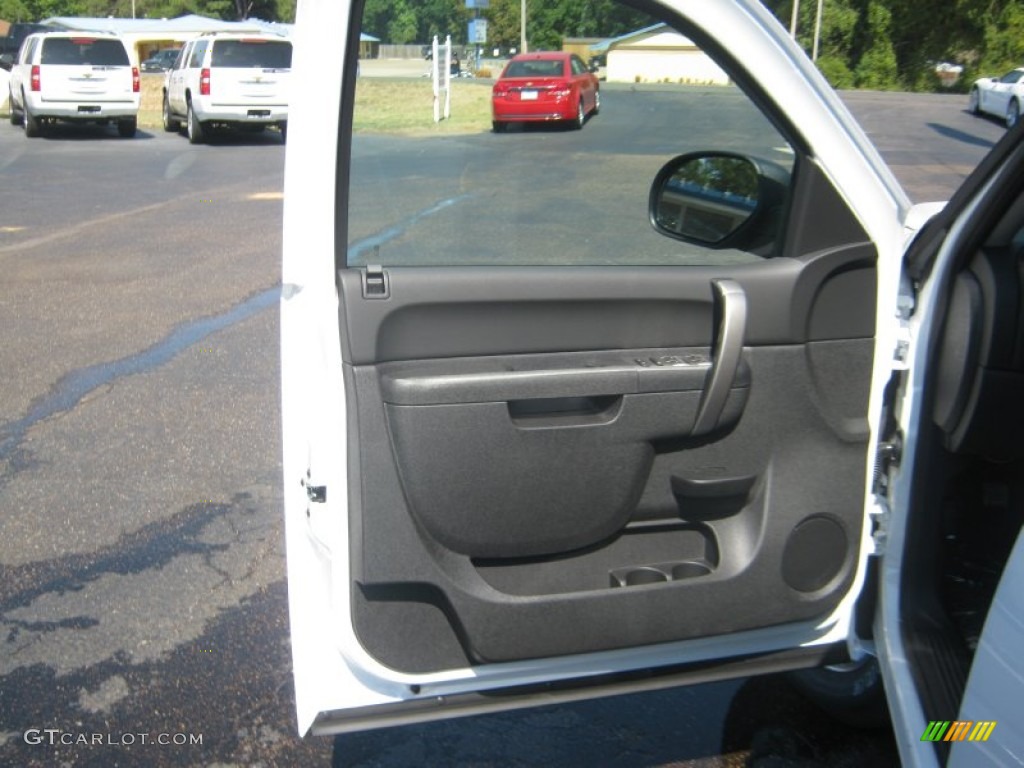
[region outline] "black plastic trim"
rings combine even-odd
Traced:
[[[392,405],[433,405],[584,396],[617,395],[702,390],[706,383],[710,367],[707,350],[692,349],[681,353],[696,359],[694,363],[675,366],[658,366],[649,360],[668,355],[669,350],[633,350],[626,353],[596,353],[582,357],[580,367],[569,367],[572,362],[562,355],[497,357],[492,358],[386,364],[381,366],[383,400]],[[738,360],[735,374],[727,383],[732,388],[748,387],[751,380],[749,365]]]
[[[711,661],[608,674],[548,684],[452,695],[438,696],[425,691],[422,697],[392,704],[319,713],[309,732],[316,735],[336,734],[434,721],[493,712],[506,711],[633,693],[654,691],[846,662],[849,658],[842,643]]]
[[[806,255],[800,259],[777,259],[752,265],[721,267],[473,267],[458,268],[390,267],[391,298],[373,302],[362,299],[362,270],[348,269],[339,272],[341,325],[348,331],[342,340],[343,359],[356,365],[400,361],[513,354],[568,353],[592,350],[711,347],[714,331],[711,280],[726,277],[741,285],[749,307],[745,345],[794,344],[823,339],[871,338],[874,334],[875,247],[869,243],[859,243]]]
[[[365,0],[354,0],[351,4],[346,45],[346,59],[343,72],[342,90],[339,103],[338,131],[336,148],[334,218],[334,263],[336,272],[347,265],[348,237],[348,202],[350,182],[352,131],[354,116],[355,91],[358,68],[359,46],[362,29],[362,19]]]

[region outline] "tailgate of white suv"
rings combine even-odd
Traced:
[[[42,77],[42,93],[45,101],[81,101],[86,100],[97,103],[110,102],[130,102],[133,97],[133,76],[130,68],[109,66],[48,66]]]
[[[211,62],[211,92],[215,105],[257,106],[262,105],[286,105],[288,99],[292,46],[290,42],[258,39],[243,39],[239,40],[219,40],[215,42]]]
[[[131,102],[134,96],[133,74],[129,59],[123,44],[119,40],[87,37],[53,38],[44,40],[41,58],[40,89],[44,101],[54,102],[87,100],[91,102]]]

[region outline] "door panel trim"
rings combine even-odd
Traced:
[[[864,338],[873,336],[875,303],[862,292],[874,286],[875,247],[867,242],[821,252],[800,260],[779,258],[752,265],[712,267],[385,267],[391,295],[385,300],[363,298],[363,268],[343,269],[338,274],[344,362],[360,365],[407,360],[656,347],[709,347],[713,342],[712,279],[729,277],[742,287],[748,302],[746,345],[795,344],[815,339]],[[846,288],[856,288],[853,300]]]

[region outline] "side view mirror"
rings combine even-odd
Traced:
[[[780,166],[737,154],[722,152],[699,152],[678,157],[667,163],[655,177],[650,193],[649,218],[655,230],[670,237],[701,245],[720,248],[739,247],[750,250],[770,244],[774,240],[786,191],[789,185],[789,171]]]
[[[11,71],[13,66],[14,60],[13,54],[9,53],[4,54],[0,55],[0,68],[7,71]]]

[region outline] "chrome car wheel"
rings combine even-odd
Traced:
[[[1009,129],[1015,127],[1020,115],[1020,106],[1017,100],[1012,100],[1008,106],[1005,118],[1006,127]]]
[[[972,114],[977,115],[980,110],[980,95],[977,86],[971,89],[969,96],[968,111]]]

